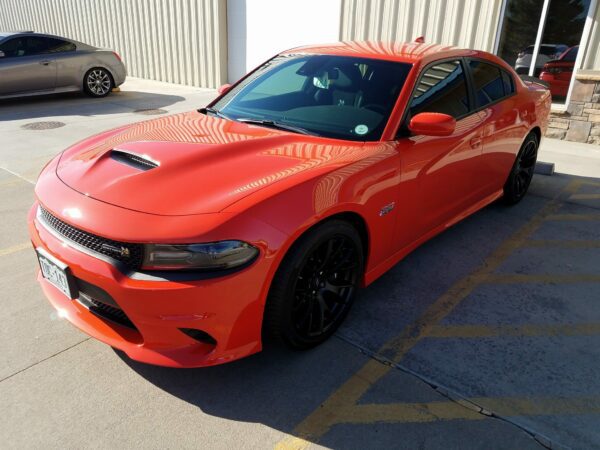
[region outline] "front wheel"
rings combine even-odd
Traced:
[[[526,194],[532,179],[537,159],[538,141],[536,135],[532,133],[527,136],[516,158],[508,178],[504,186],[504,194],[503,199],[506,204],[517,204]]]
[[[307,349],[320,344],[333,334],[345,318],[354,300],[364,269],[363,247],[359,233],[350,223],[339,220],[332,220],[322,224],[311,230],[296,243],[286,256],[273,281],[266,306],[263,329],[265,336],[278,338],[291,347],[297,349]]]
[[[94,68],[85,73],[83,85],[85,93],[90,96],[98,98],[107,96],[111,92],[114,87],[114,83],[111,75],[105,68]]]

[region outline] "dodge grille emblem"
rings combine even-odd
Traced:
[[[121,246],[119,247],[109,244],[104,243],[100,245],[102,249],[103,250],[116,256],[126,258],[130,257],[130,252],[129,248]]]

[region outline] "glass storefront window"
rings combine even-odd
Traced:
[[[552,94],[554,103],[564,103],[571,81],[578,49],[591,0],[507,0],[498,48],[498,55],[514,67],[518,74],[533,76],[547,84]]]

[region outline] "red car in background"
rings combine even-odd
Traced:
[[[565,98],[568,92],[579,47],[578,45],[571,47],[561,54],[559,58],[547,62],[544,66],[540,75],[540,79],[548,83],[552,96],[558,98]]]
[[[278,338],[293,348],[311,348],[330,337],[346,316],[359,287],[369,285],[419,245],[498,198],[514,205],[526,195],[550,111],[550,93],[538,84],[523,82],[506,62],[486,52],[418,43],[343,42],[328,45],[297,48],[276,55],[232,86],[226,86],[207,108],[116,128],[81,141],[55,157],[41,172],[35,188],[36,199],[28,216],[30,236],[41,266],[38,279],[45,294],[61,316],[90,335],[142,362],[175,367],[193,367],[220,364],[260,351],[265,336]]]

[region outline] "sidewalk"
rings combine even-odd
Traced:
[[[538,161],[555,164],[555,172],[579,176],[600,178],[600,145],[588,144],[548,138],[543,138],[539,151],[538,157]]]

